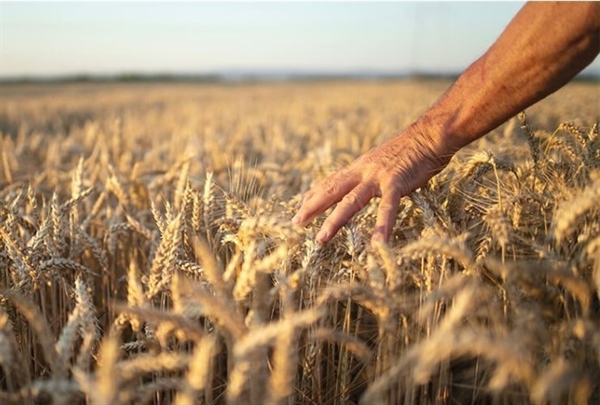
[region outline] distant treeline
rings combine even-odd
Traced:
[[[116,75],[91,75],[85,74],[45,77],[29,76],[0,79],[0,83],[5,84],[45,84],[88,83],[124,83],[167,82],[199,82],[214,83],[222,80],[221,76],[217,75],[183,75],[161,74],[148,74],[127,73]]]
[[[203,74],[162,74],[126,73],[114,75],[104,75],[82,74],[46,77],[32,76],[5,78],[0,79],[0,84],[57,84],[80,83],[145,83],[162,82],[185,83],[244,83],[282,81],[325,81],[348,80],[398,80],[402,79],[419,80],[454,80],[460,75],[456,73],[437,73],[427,72],[405,73],[334,73],[304,72],[231,72],[227,73]],[[574,79],[578,81],[590,81],[597,82],[600,77],[598,74],[580,74]]]

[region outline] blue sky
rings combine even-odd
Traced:
[[[117,2],[53,3],[9,2],[1,1],[0,77],[9,77],[30,75],[41,76],[71,74],[113,74],[127,72],[156,73],[204,73],[237,70],[248,71],[306,71],[337,72],[370,71],[403,73],[412,71],[459,72],[485,51],[519,9],[524,2],[475,3],[471,2],[327,3],[217,3]],[[597,60],[593,67],[598,71]]]

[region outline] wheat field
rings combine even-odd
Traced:
[[[378,201],[372,201],[329,243],[320,247],[313,239],[323,216],[304,229],[290,225],[299,200],[311,185],[415,120],[451,83],[433,80],[399,81],[236,84],[121,84],[1,85],[0,92],[0,403],[31,404],[521,404],[599,403],[600,399],[600,192],[599,84],[575,81],[457,154],[442,173],[401,201],[390,244],[369,246]]]

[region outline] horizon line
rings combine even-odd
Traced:
[[[312,69],[224,69],[220,71],[191,73],[187,72],[162,72],[124,71],[116,73],[73,73],[42,75],[38,74],[13,75],[5,77],[0,77],[0,84],[39,83],[103,82],[142,82],[165,81],[176,82],[180,81],[217,82],[278,81],[344,79],[362,79],[367,80],[388,79],[457,79],[461,73],[454,71],[414,70],[397,71],[369,69],[363,69],[332,71]],[[573,78],[573,80],[600,80],[600,73],[592,71],[582,71]]]

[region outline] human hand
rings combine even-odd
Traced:
[[[337,202],[336,207],[323,224],[316,237],[318,242],[326,244],[337,232],[346,223],[374,197],[381,197],[379,204],[376,223],[373,232],[371,242],[382,241],[386,242],[393,228],[400,199],[414,190],[422,186],[448,163],[452,153],[443,149],[442,142],[413,126],[359,157],[347,166],[328,176],[306,193],[298,211],[291,223],[304,226]]]

